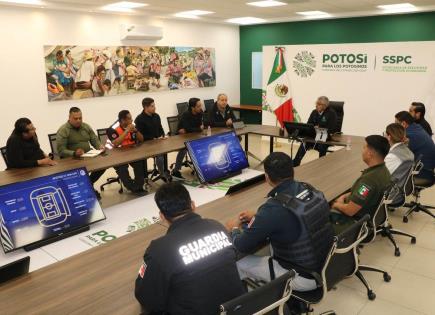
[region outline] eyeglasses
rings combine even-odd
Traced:
[[[37,129],[34,127],[32,128],[28,128],[27,127],[26,132],[34,131]]]

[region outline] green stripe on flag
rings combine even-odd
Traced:
[[[282,66],[280,69],[280,54],[279,49],[276,53],[276,54],[273,67],[268,81],[268,85],[274,81],[282,75],[286,70],[286,66],[284,61],[284,57],[282,60]]]

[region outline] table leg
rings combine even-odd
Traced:
[[[270,153],[273,153],[273,146],[274,142],[273,144],[274,140],[274,137],[272,136],[270,136],[270,145],[269,143],[270,147]]]

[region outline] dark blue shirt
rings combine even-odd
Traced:
[[[421,160],[424,165],[423,168],[418,177],[426,179],[433,180],[433,171],[435,167],[435,145],[432,139],[428,134],[419,124],[413,123],[406,128],[406,134],[409,140],[409,148],[414,154],[415,160],[421,155]]]

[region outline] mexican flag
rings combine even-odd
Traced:
[[[282,128],[284,127],[283,122],[286,121],[300,121],[299,117],[293,106],[293,102],[290,89],[290,81],[283,54],[285,48],[281,47],[276,47],[276,53],[273,66],[268,81],[266,89],[263,93],[263,109],[274,112]]]

